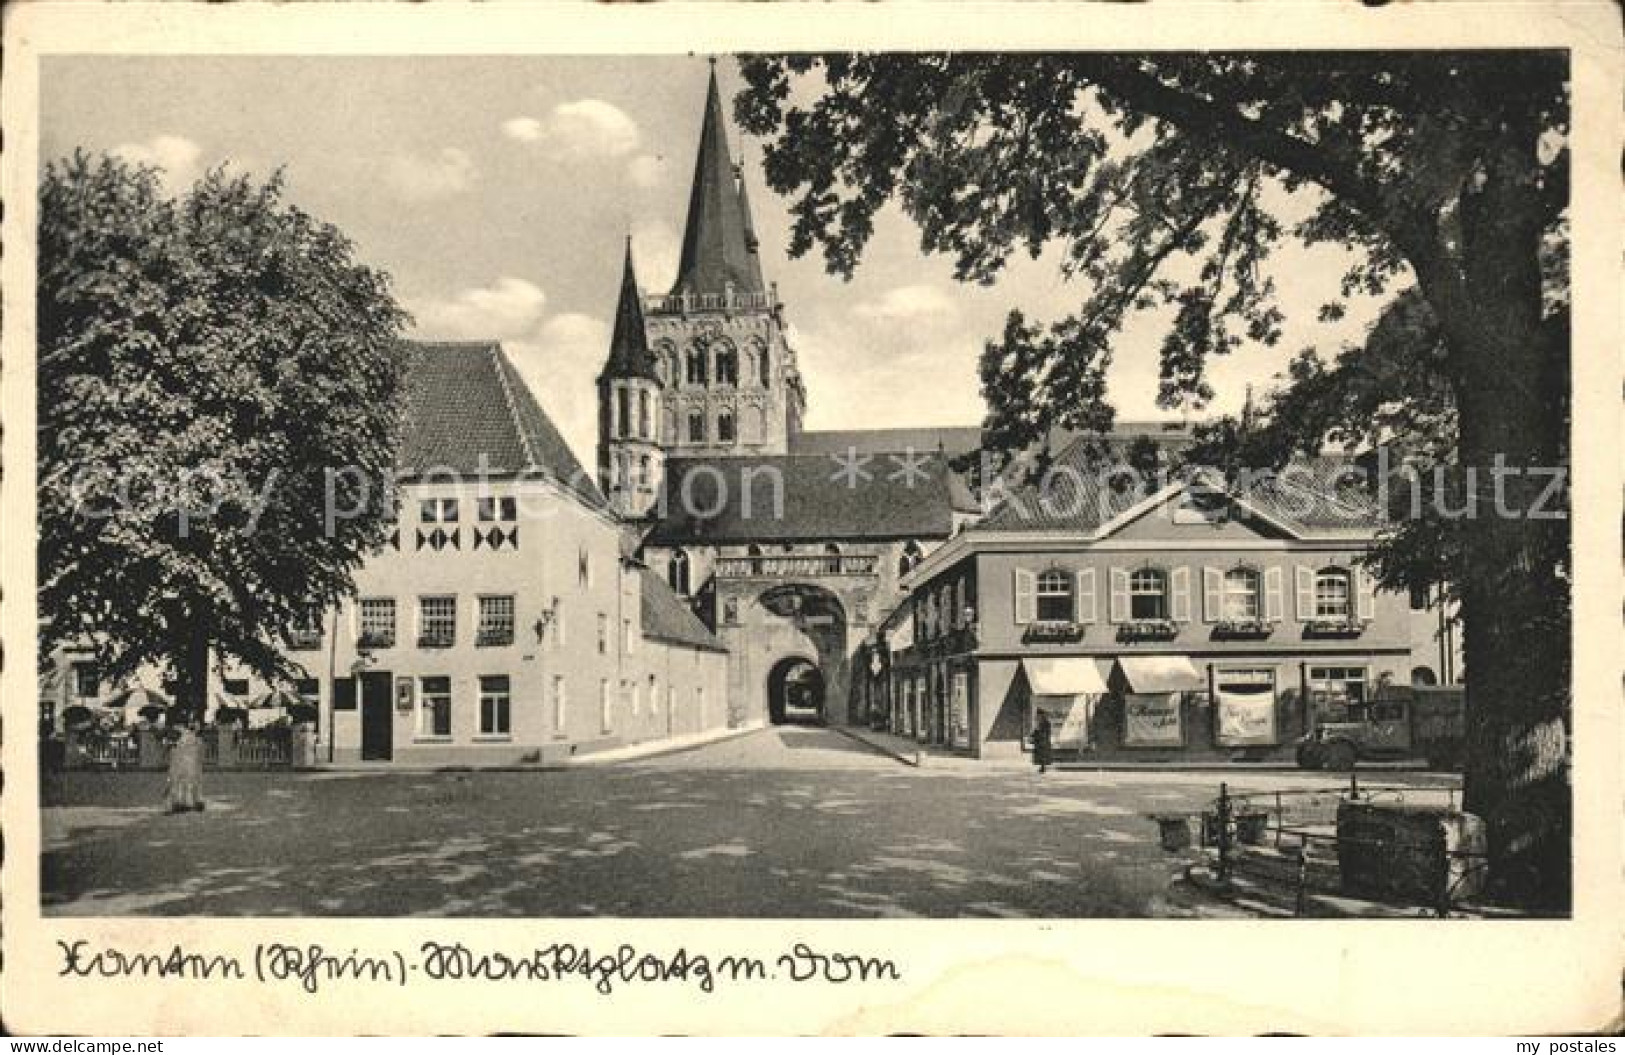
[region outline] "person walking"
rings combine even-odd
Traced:
[[[1040,774],[1044,774],[1052,763],[1052,730],[1048,713],[1039,710],[1032,735],[1032,748],[1033,760]]]

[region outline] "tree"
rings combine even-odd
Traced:
[[[1103,388],[1114,336],[1135,312],[1158,309],[1172,316],[1160,354],[1163,405],[1210,399],[1204,366],[1212,356],[1279,340],[1284,315],[1265,265],[1283,243],[1343,245],[1353,261],[1320,310],[1335,317],[1351,294],[1392,295],[1412,287],[1425,305],[1440,356],[1426,364],[1453,404],[1455,457],[1445,490],[1474,505],[1459,525],[1459,588],[1470,689],[1466,807],[1487,820],[1496,889],[1523,905],[1561,911],[1569,895],[1570,802],[1564,763],[1568,704],[1567,519],[1528,515],[1548,507],[1549,474],[1565,465],[1567,314],[1550,293],[1566,252],[1568,72],[1562,52],[1450,53],[793,55],[747,57],[735,114],[748,131],[770,138],[764,156],[769,186],[791,199],[793,255],[821,246],[830,271],[850,276],[884,206],[895,199],[921,230],[923,250],[952,254],[959,279],[990,284],[1013,252],[1058,246],[1064,272],[1082,286],[1078,311],[1040,328],[1017,315],[984,352],[985,445],[1010,452],[1041,439],[1053,425],[1088,429],[1110,419]],[[1306,363],[1302,384],[1321,383],[1320,371]],[[1504,498],[1499,511],[1489,499],[1494,477]]]
[[[355,568],[384,539],[383,502],[373,501],[364,517],[327,517],[328,510],[357,508],[361,478],[382,483],[394,462],[403,364],[399,335],[407,318],[391,298],[387,275],[359,263],[343,234],[283,201],[280,174],[263,183],[213,170],[178,200],[164,196],[157,171],[81,154],[46,165],[40,185],[38,341],[39,596],[43,657],[65,642],[91,644],[104,676],[116,682],[152,664],[174,679],[180,722],[195,725],[205,715],[208,665],[232,657],[269,681],[299,676],[281,648],[295,629],[317,619],[349,590]]]

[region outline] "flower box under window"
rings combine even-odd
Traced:
[[[1364,633],[1368,620],[1348,617],[1324,617],[1309,620],[1305,625],[1305,635],[1317,637],[1354,637]]]
[[[1258,617],[1249,619],[1228,619],[1219,621],[1215,627],[1215,634],[1222,637],[1241,638],[1255,638],[1268,636],[1273,631],[1275,623]]]
[[[1169,640],[1177,635],[1178,625],[1171,619],[1137,619],[1121,625],[1118,631],[1119,639],[1128,641],[1147,640]]]
[[[358,636],[357,646],[364,649],[376,649],[393,647],[395,643],[395,637],[394,633],[374,632],[364,632]]]
[[[514,644],[514,634],[512,628],[481,630],[478,634],[476,640],[476,647],[491,647],[508,646]]]
[[[293,632],[289,637],[288,646],[290,650],[305,651],[321,648],[323,636],[321,631],[302,630]]]
[[[451,648],[455,642],[454,636],[450,634],[430,633],[424,633],[419,636],[418,643],[419,648]]]
[[[1045,620],[1029,624],[1024,635],[1024,640],[1030,642],[1067,642],[1080,640],[1084,633],[1084,625],[1073,621],[1059,621]]]

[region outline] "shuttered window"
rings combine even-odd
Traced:
[[[1073,584],[1071,576],[1060,570],[1050,570],[1040,574],[1037,579],[1037,619],[1042,622],[1065,622],[1073,620],[1075,612],[1073,600]]]

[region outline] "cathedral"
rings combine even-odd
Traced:
[[[735,722],[810,717],[859,723],[868,710],[853,669],[879,655],[873,629],[900,599],[899,579],[975,513],[971,493],[948,462],[978,444],[977,429],[808,431],[802,426],[808,400],[775,287],[765,279],[742,173],[729,156],[723,108],[714,72],[709,83],[677,276],[668,293],[650,296],[640,292],[629,242],[609,352],[597,382],[599,403],[597,459],[600,485],[613,509],[630,525],[643,560],[660,572],[730,650],[730,716]]]
[[[874,726],[981,757],[1018,752],[1039,711],[1050,714],[1069,743],[1137,759],[1279,757],[1337,701],[1363,700],[1393,682],[1433,683],[1427,607],[1375,589],[1359,560],[1383,525],[1357,494],[1339,493],[1339,457],[1308,459],[1294,468],[1312,512],[1285,508],[1273,490],[1227,495],[1195,483],[1173,483],[1122,508],[1090,486],[1085,436],[1052,436],[1060,464],[1072,470],[1078,507],[1050,515],[1042,491],[995,503],[992,485],[978,498],[960,464],[981,445],[978,428],[807,431],[803,426],[808,401],[775,286],[765,279],[741,170],[730,159],[715,71],[709,83],[676,281],[660,296],[640,292],[629,243],[609,354],[599,377],[598,471],[604,497],[632,535],[630,546],[728,649],[729,725],[802,719]],[[1117,424],[1113,440],[1179,446],[1190,436],[1183,423]]]

